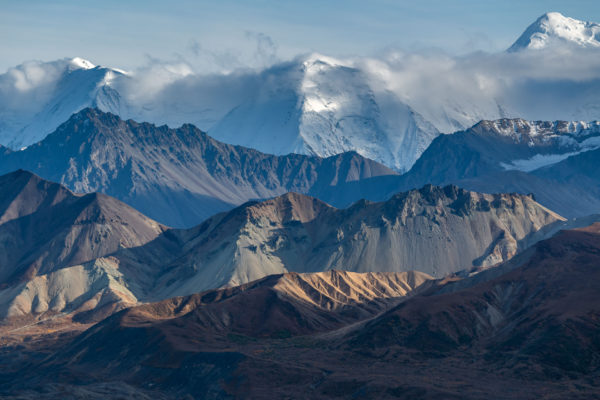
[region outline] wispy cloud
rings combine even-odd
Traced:
[[[246,38],[255,42],[255,48],[253,58],[257,64],[265,67],[274,64],[278,59],[277,54],[278,46],[270,36],[262,32],[258,32],[246,31],[245,34]]]
[[[600,50],[565,46],[535,51],[487,53],[480,52],[460,57],[450,55],[440,50],[411,52],[389,49],[376,57],[355,57],[339,60],[339,64],[360,71],[373,92],[391,93],[434,124],[440,131],[447,132],[469,125],[479,119],[506,116],[534,119],[599,119],[600,113]],[[170,61],[147,56],[145,64],[111,83],[126,101],[128,116],[177,125],[184,122],[194,122],[207,129],[234,108],[257,95],[266,84],[300,91],[300,67],[307,56],[301,56],[290,62],[280,63],[277,53],[277,44],[264,32],[246,32],[245,39],[254,43],[251,53],[238,55],[225,49],[217,51],[206,48],[197,40],[190,41],[186,57],[175,55]],[[10,113],[31,112],[42,106],[52,93],[68,65],[66,60],[52,62],[29,62],[10,69],[0,76],[0,96],[2,107]],[[203,73],[197,62],[207,59],[217,65],[231,67],[226,73]],[[338,89],[342,96],[347,87],[342,83]],[[297,75],[288,74],[291,67]]]

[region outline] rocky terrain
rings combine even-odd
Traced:
[[[293,55],[288,43],[276,41],[266,32],[246,31],[234,48],[214,49],[217,42],[191,39],[160,55],[161,41],[136,68],[131,54],[121,59],[133,69],[128,71],[97,65],[80,57],[40,61],[56,55],[53,47],[0,74],[0,398],[16,400],[99,399],[464,399],[469,400],[600,399],[600,121],[600,25],[549,12],[541,16],[504,52],[478,51],[489,38],[461,27],[469,36],[467,53],[453,48],[402,51],[395,43],[370,56],[331,57],[316,53]],[[59,45],[98,50],[96,22],[108,17],[117,22],[135,16],[64,4],[42,7],[43,18],[15,4],[2,8],[11,21],[5,31],[24,30],[6,57],[32,53],[23,44],[43,31],[52,39],[79,25],[55,22],[66,16],[95,19]],[[170,22],[199,21],[176,8],[156,15],[157,5],[142,13],[155,35]],[[321,28],[295,14],[284,41],[313,25],[300,42],[318,36]],[[145,30],[124,37],[144,53]],[[129,24],[117,23],[100,44],[105,47]],[[430,42],[428,27],[422,23],[413,36]],[[200,28],[217,31],[230,22],[218,19]],[[311,13],[325,22],[327,8],[316,7]],[[330,42],[342,31],[325,23]],[[447,20],[434,29],[449,32],[455,22]],[[280,13],[272,7],[262,20],[266,23]],[[377,31],[385,28],[389,14],[377,19]],[[367,42],[374,32],[355,30]],[[340,17],[356,19],[350,9]],[[358,22],[369,26],[367,13]]]
[[[101,194],[76,195],[60,185],[46,181],[28,172],[20,170],[0,177],[0,300],[0,318],[27,318],[35,316],[42,318],[47,315],[76,309],[80,311],[107,306],[111,307],[120,302],[127,304],[135,303],[135,298],[123,284],[117,263],[100,259],[121,249],[143,246],[154,240],[165,232],[166,228],[117,200]]]

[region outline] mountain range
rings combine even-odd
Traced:
[[[48,182],[28,172],[20,170],[0,177],[3,210],[0,220],[0,235],[4,247],[0,280],[0,316],[14,325],[64,316],[80,321],[94,321],[120,309],[140,302],[161,300],[214,288],[237,286],[272,274],[318,272],[333,270],[402,273],[414,270],[438,277],[466,269],[491,267],[512,257],[562,227],[565,220],[524,195],[486,195],[465,191],[453,186],[442,188],[430,186],[397,195],[382,203],[359,202],[340,211],[313,197],[291,193],[265,201],[246,204],[226,213],[221,213],[190,229],[171,229],[157,223],[114,198],[98,194],[76,195],[60,185]]]
[[[597,213],[600,206],[600,177],[595,156],[600,150],[600,126],[597,122],[537,121],[514,119],[483,121],[464,131],[437,136],[407,173],[401,175],[382,165],[351,152],[325,158],[292,154],[285,156],[268,155],[249,148],[229,145],[215,140],[192,125],[187,124],[178,129],[121,119],[117,116],[94,109],[85,109],[73,116],[45,139],[21,151],[3,150],[0,156],[0,174],[20,169],[29,170],[48,180],[59,182],[75,192],[101,192],[115,197],[163,224],[180,228],[193,226],[218,212],[227,211],[247,201],[267,198],[293,192],[308,194],[337,207],[346,207],[357,200],[386,201],[396,193],[431,184],[444,186],[450,184],[485,193],[531,193],[542,205],[568,218],[580,217]]]
[[[495,121],[483,121],[468,129],[454,134],[440,136],[434,140],[409,172],[392,184],[393,190],[418,186],[428,183],[439,185],[455,184],[468,189],[486,192],[510,192],[533,193],[537,201],[549,208],[569,218],[579,217],[596,213],[600,206],[600,177],[597,166],[600,138],[600,127],[598,123],[576,123],[561,121],[549,122],[502,119]]]
[[[315,53],[257,70],[241,70],[207,76],[195,74],[185,63],[128,71],[99,66],[81,58],[25,63],[0,75],[0,393],[2,399],[109,398],[158,399],[302,398],[511,399],[590,399],[600,394],[600,314],[598,289],[600,240],[600,145],[598,52],[600,48],[600,25],[548,12],[532,24],[505,52],[451,57],[436,51],[413,54],[390,50],[377,57],[336,59]]]
[[[599,78],[582,66],[598,47],[598,25],[565,17],[558,13],[547,13],[532,24],[507,52],[483,56],[478,54],[461,60],[392,53],[381,59],[339,59],[317,54],[308,55],[255,72],[244,71],[216,76],[195,75],[188,68],[170,68],[167,79],[142,71],[125,72],[119,69],[99,66],[78,57],[45,63],[29,62],[11,69],[0,77],[0,143],[15,150],[34,144],[52,132],[71,115],[86,107],[98,108],[121,116],[175,127],[192,122],[218,140],[278,155],[297,153],[327,157],[349,151],[356,151],[399,172],[406,172],[437,135],[465,129],[484,119],[491,120],[503,118],[590,120],[597,117]],[[567,74],[550,71],[547,76],[528,76],[529,72],[542,65],[554,65],[556,58],[562,60],[580,60],[577,65],[563,67]],[[550,54],[559,45],[567,48]],[[454,78],[441,81],[439,76],[450,76]]]
[[[434,281],[422,274],[361,274],[332,271],[326,273],[274,275],[239,287],[201,293],[123,310],[80,334],[43,343],[21,342],[22,361],[6,350],[0,355],[11,367],[2,371],[0,390],[23,398],[50,398],[59,394],[92,398],[131,396],[142,398],[182,398],[186,396],[219,399],[231,397],[266,398],[328,398],[338,396],[361,398],[461,398],[465,399],[594,398],[598,390],[598,292],[597,283],[600,227],[596,224],[586,228],[562,232],[538,244],[504,264],[470,277],[455,277]],[[44,355],[52,346],[59,346],[61,350]]]
[[[97,191],[116,197],[162,223],[178,227],[190,227],[215,214],[232,208],[249,200],[268,198],[292,191],[310,194],[336,205],[344,206],[361,198],[363,191],[360,186],[371,177],[396,174],[389,168],[353,153],[346,153],[324,159],[302,155],[272,156],[252,149],[224,144],[213,139],[195,127],[188,124],[176,129],[121,119],[117,116],[94,109],[85,109],[71,117],[54,132],[43,140],[23,150],[11,152],[7,149],[0,159],[0,173],[7,173],[19,169],[29,170],[46,179],[61,183],[76,192],[88,193]],[[352,184],[352,191],[343,189],[346,184]]]

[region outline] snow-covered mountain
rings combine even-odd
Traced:
[[[572,156],[600,148],[600,122],[596,121],[589,122],[543,121],[527,121],[520,119],[509,120],[505,119],[494,121],[483,121],[473,128],[477,130],[491,132],[495,134],[505,136],[518,144],[526,144],[529,155],[512,153],[512,159],[499,163],[505,170],[518,170],[528,172],[557,163]]]
[[[297,153],[318,155],[324,157],[355,149],[363,156],[379,161],[400,171],[409,167],[439,133],[437,129],[391,91],[379,91],[374,88],[370,77],[365,71],[339,60],[319,55],[312,55],[265,71],[260,76],[261,83],[257,90],[210,129],[210,134],[222,141],[239,144],[275,154]]]
[[[360,58],[338,59],[318,54],[310,54],[277,64],[260,71],[248,70],[209,76],[198,74],[184,65],[157,65],[126,73],[117,69],[98,66],[79,58],[47,62],[29,62],[11,69],[0,77],[0,144],[16,149],[36,143],[83,107],[94,107],[128,118],[176,127],[190,122],[221,141],[251,147],[266,153],[281,155],[293,152],[324,157],[352,150],[399,171],[407,171],[437,135],[467,129],[479,121],[521,117],[530,120],[595,120],[600,114],[600,67],[599,24],[574,20],[557,13],[547,13],[532,24],[508,51],[495,54],[475,54],[462,57],[452,57],[442,54],[418,54],[391,52],[378,58]]]
[[[113,82],[126,75],[122,70],[97,66],[81,58],[59,60],[42,64],[34,62],[25,63],[11,69],[0,77],[0,143],[14,149],[25,147],[41,140],[69,118],[74,113],[86,107],[96,107],[119,114],[121,110],[121,95],[112,86]]]
[[[543,49],[551,46],[569,43],[584,47],[600,47],[600,24],[582,21],[567,17],[557,12],[549,12],[542,16],[526,29],[526,30],[508,50],[512,52],[527,49]]]
[[[16,149],[30,145],[42,139],[72,114],[86,107],[94,107],[126,117],[177,126],[191,121],[206,129],[217,139],[258,149],[264,152],[280,155],[298,153],[325,157],[352,150],[399,170],[407,169],[439,133],[435,127],[390,91],[373,89],[370,75],[359,69],[326,56],[312,55],[270,68],[260,73],[241,76],[232,76],[220,85],[223,90],[228,86],[244,87],[242,98],[237,91],[223,101],[214,100],[213,96],[187,104],[177,100],[169,101],[169,90],[150,96],[139,96],[134,93],[139,90],[133,77],[119,70],[94,66],[91,62],[78,58],[38,64],[25,63],[0,76],[0,101],[7,103],[0,110],[0,116],[4,123],[0,128],[0,144]],[[35,101],[14,105],[10,103],[10,98],[34,97]],[[190,83],[197,92],[205,92],[207,83],[203,80],[200,84],[196,81]]]

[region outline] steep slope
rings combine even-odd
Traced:
[[[115,199],[99,194],[76,195],[60,185],[43,180],[28,172],[20,170],[0,177],[0,272],[0,317],[15,316],[33,313],[61,312],[73,302],[82,303],[112,287],[117,283],[119,287],[111,294],[121,297],[132,298],[119,280],[118,261],[96,260],[122,249],[143,246],[160,236],[166,228]]]
[[[338,210],[316,199],[292,193],[259,203],[251,203],[212,218],[195,228],[178,233],[182,251],[171,261],[162,263],[170,266],[158,281],[159,298],[168,297],[167,293],[184,295],[199,289],[240,284],[269,275],[288,271],[309,272],[337,269],[360,272],[371,271],[386,271],[395,272],[418,270],[437,277],[473,266],[490,266],[510,258],[518,251],[530,244],[529,240],[539,229],[549,229],[565,219],[536,203],[531,197],[520,195],[491,195],[468,192],[453,186],[443,188],[427,186],[421,189],[395,195],[389,201],[378,203],[359,202],[346,209]]]
[[[115,329],[115,324],[124,327],[152,327],[156,324],[168,336],[168,329],[182,329],[175,336],[188,329],[207,336],[203,340],[192,339],[196,342],[218,340],[220,335],[237,334],[253,337],[274,337],[280,335],[298,335],[331,330],[351,322],[355,322],[369,317],[384,309],[432,278],[425,274],[413,271],[400,273],[357,273],[333,270],[325,272],[304,274],[290,273],[269,276],[237,287],[215,290],[138,306],[121,313],[89,332],[88,337],[94,335],[104,336],[105,332]],[[186,347],[186,343],[176,342],[171,345]]]
[[[600,47],[600,25],[596,23],[581,21],[567,17],[557,12],[551,12],[543,15],[531,25],[524,32],[508,50],[510,52],[515,52],[530,49],[536,50],[567,43],[583,47]]]
[[[119,113],[124,106],[121,96],[113,86],[114,81],[126,77],[123,71],[94,65],[89,61],[79,58],[60,60],[39,65],[33,62],[23,64],[9,70],[6,74],[0,75],[0,102],[1,106],[0,143],[15,149],[28,146],[43,139],[47,135],[53,131],[73,114],[86,107],[99,107],[106,111]]]
[[[62,183],[75,192],[100,192],[116,197],[155,219],[172,226],[192,226],[215,213],[226,210],[252,199],[266,198],[292,191],[308,193],[319,196],[335,204],[345,205],[358,199],[360,192],[344,191],[337,192],[336,188],[350,182],[358,182],[375,176],[396,174],[386,167],[352,153],[343,154],[325,159],[298,155],[272,156],[251,149],[223,144],[213,139],[190,124],[177,129],[123,120],[112,114],[93,109],[84,109],[72,117],[44,140],[23,150],[0,157],[0,172],[4,173],[20,168],[28,169],[47,179]]]
[[[502,119],[497,121],[483,121],[468,130],[436,138],[409,172],[395,181],[396,187],[403,188],[417,187],[426,183],[439,184],[456,184],[472,190],[488,192],[508,192],[533,193],[538,202],[568,217],[576,217],[596,213],[600,210],[600,193],[599,178],[592,162],[583,161],[594,157],[600,144],[600,126],[598,122],[578,123],[560,121],[549,122]],[[578,174],[586,179],[569,178],[574,172],[574,167]],[[568,172],[559,172],[568,163]]]

